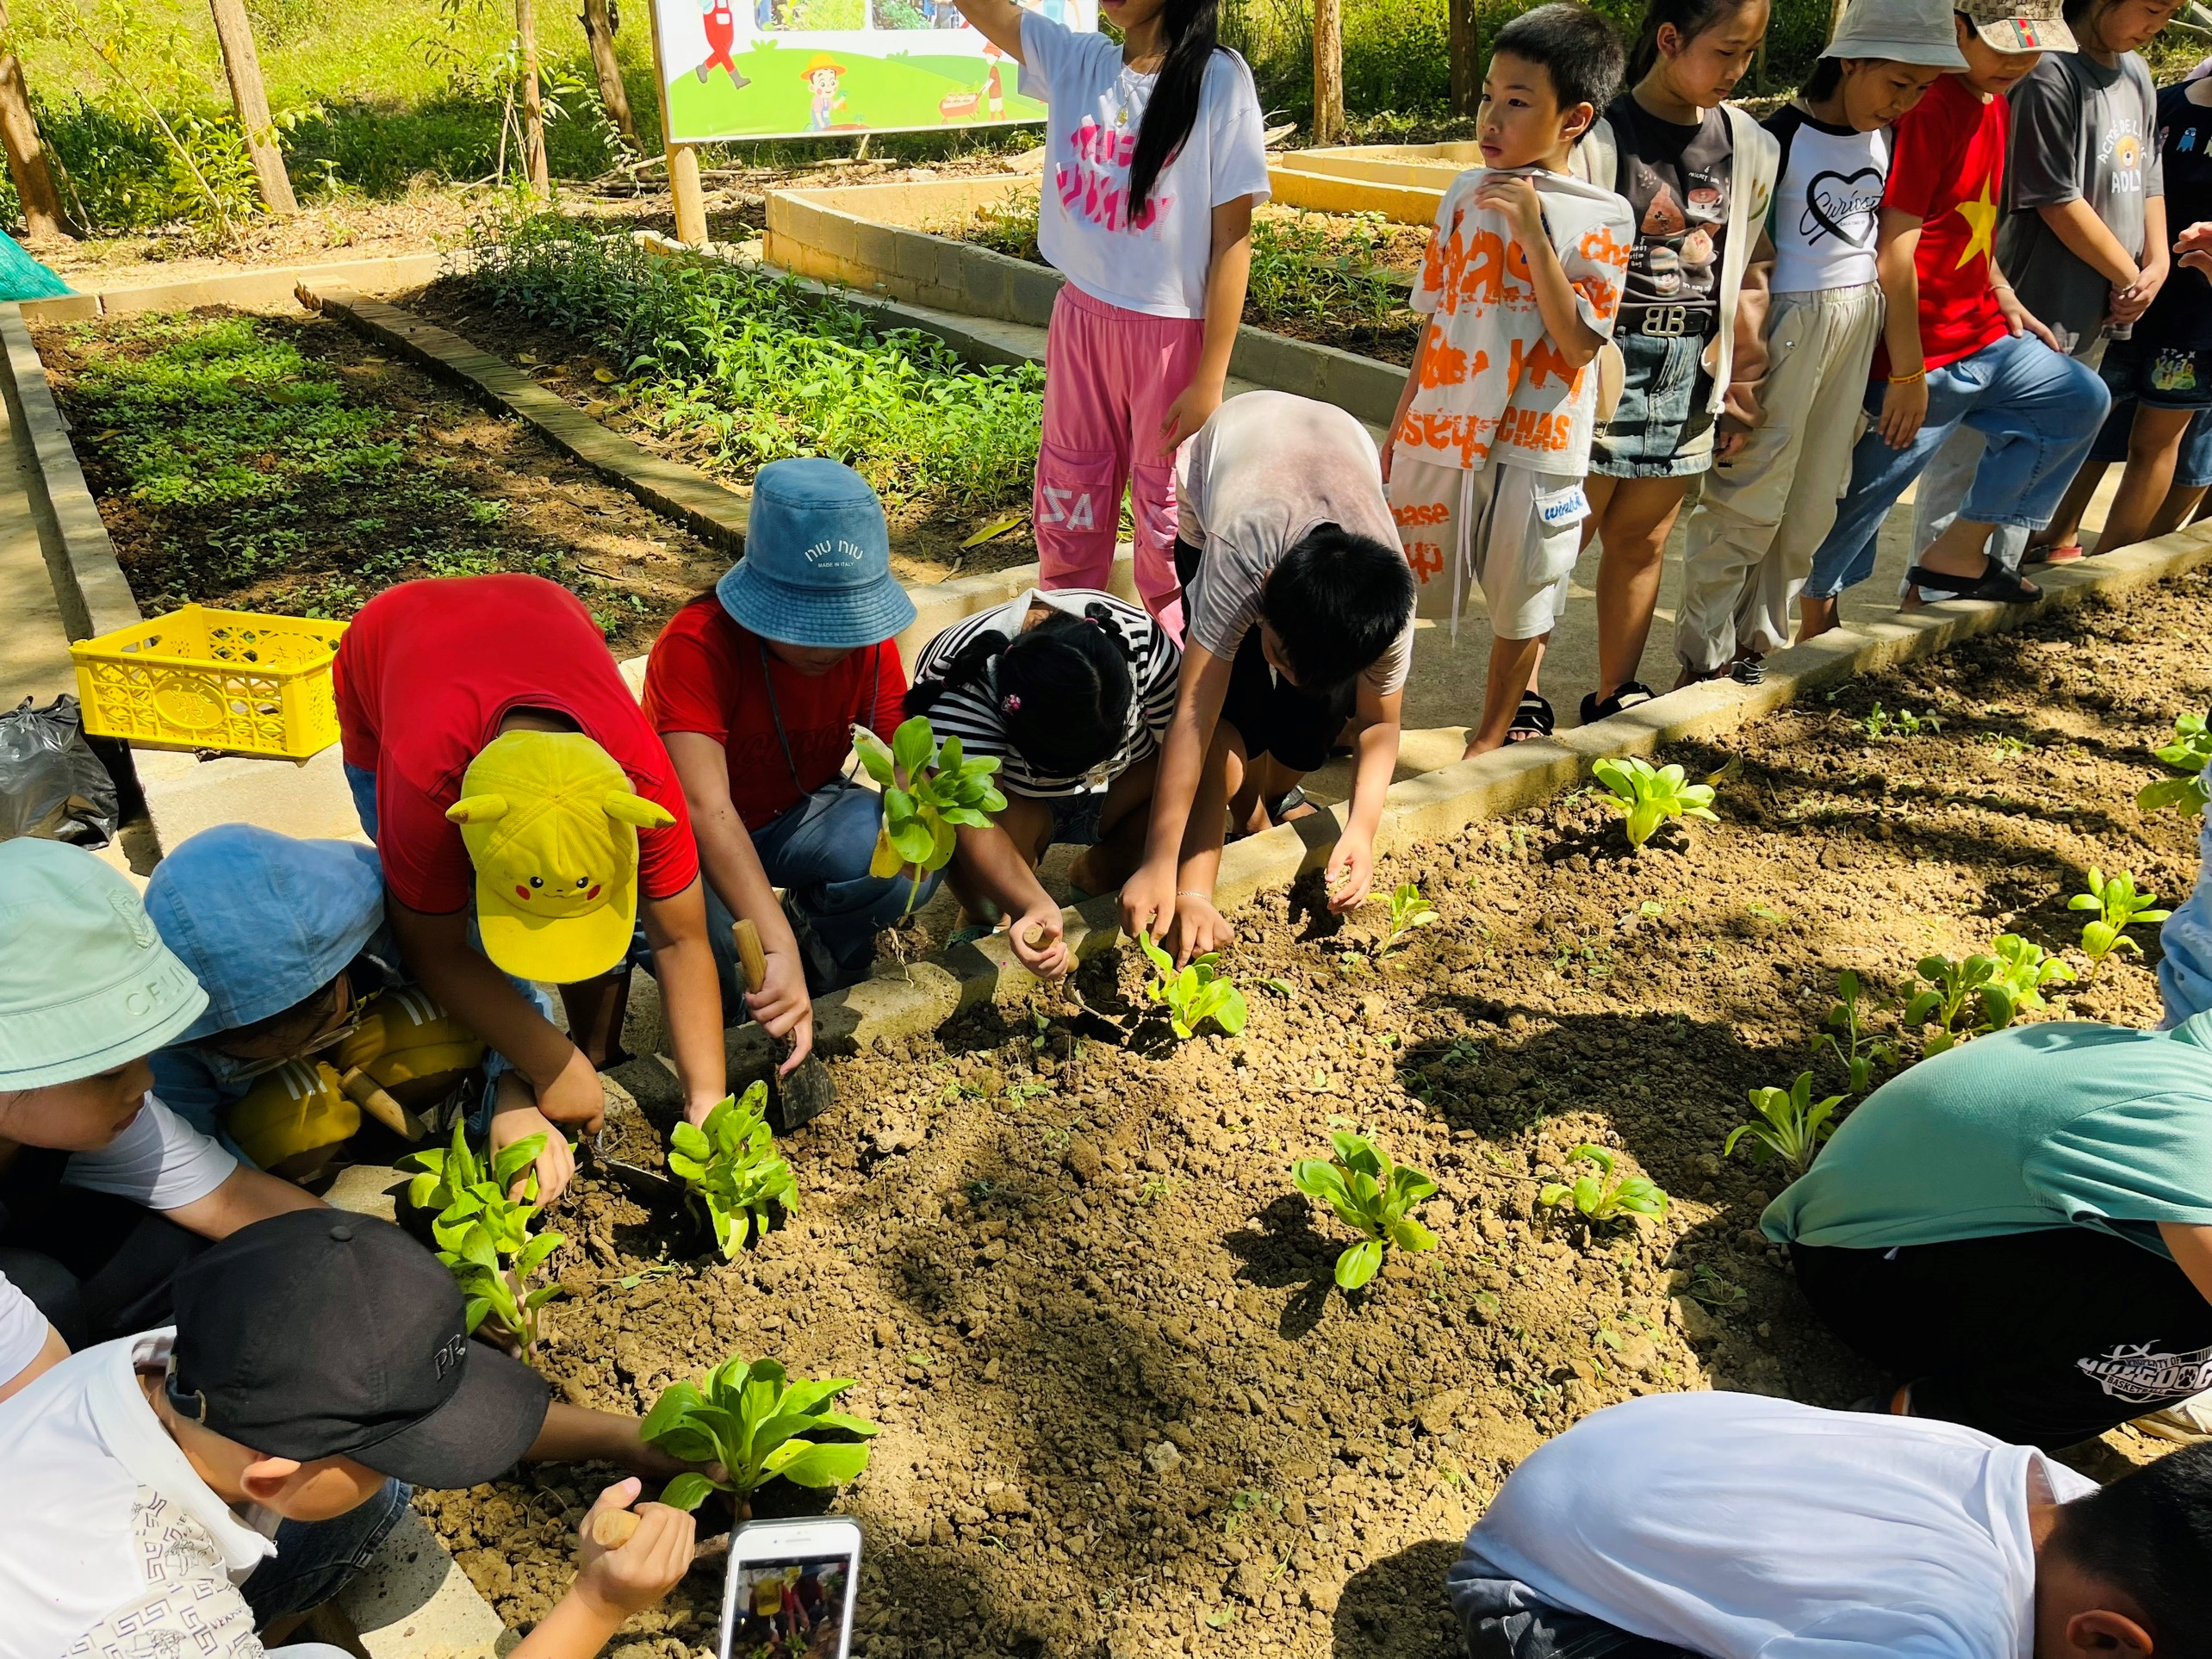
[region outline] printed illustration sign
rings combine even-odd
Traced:
[[[655,0],[669,141],[676,143],[1003,125],[1043,121],[1045,106],[1016,92],[1019,67],[966,23],[948,0]],[[1096,0],[1023,0],[1023,3],[1078,30],[1097,28]]]

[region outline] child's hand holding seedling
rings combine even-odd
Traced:
[[[1348,912],[1365,902],[1372,888],[1374,853],[1371,841],[1347,827],[1333,850],[1325,875],[1330,911],[1339,914]]]
[[[1209,1019],[1227,1035],[1234,1036],[1243,1028],[1249,1016],[1245,997],[1218,969],[1218,958],[1211,954],[1198,956],[1179,970],[1167,953],[1154,943],[1149,934],[1140,934],[1139,943],[1155,972],[1143,988],[1149,1001],[1165,1005],[1175,1035],[1186,1041],[1195,1035],[1197,1027]]]

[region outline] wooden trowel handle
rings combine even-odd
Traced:
[[[641,1518],[631,1510],[603,1510],[594,1516],[592,1525],[593,1541],[605,1549],[618,1549],[627,1544],[638,1528]]]
[[[758,929],[750,919],[740,918],[734,923],[733,933],[746,989],[750,993],[758,993],[765,984],[766,968],[765,953]]]

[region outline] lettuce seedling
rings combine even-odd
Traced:
[[[1687,784],[1683,767],[1671,764],[1657,769],[1639,757],[1624,759],[1603,758],[1594,764],[1594,774],[1612,792],[1600,799],[1623,816],[1631,847],[1639,848],[1668,821],[1688,818],[1718,822],[1711,808],[1716,792],[1710,784]]]
[[[1330,1134],[1335,1154],[1332,1160],[1302,1159],[1291,1167],[1292,1181],[1301,1192],[1326,1202],[1345,1223],[1364,1236],[1340,1253],[1334,1270],[1335,1283],[1346,1292],[1368,1284],[1379,1270],[1388,1245],[1418,1252],[1437,1247],[1436,1235],[1411,1218],[1410,1211],[1439,1190],[1433,1178],[1408,1166],[1393,1164],[1363,1135],[1338,1129]]]
[[[2212,730],[2208,730],[2206,717],[2193,713],[2184,713],[2176,720],[2172,742],[2154,750],[2155,757],[2180,775],[2150,784],[2136,797],[2139,811],[2150,811],[2177,805],[2184,818],[2201,815],[2208,801],[2207,763],[2212,761]]]
[[[1960,1042],[2003,1028],[2012,1022],[2017,999],[2002,976],[2004,965],[1993,955],[1973,954],[1957,963],[1940,954],[1930,954],[1916,965],[1916,986],[1905,1005],[1902,1022],[1910,1029],[1934,1022],[1937,1029],[1924,1041],[1923,1054],[1932,1058]]]
[[[1441,918],[1415,884],[1408,882],[1396,886],[1389,898],[1389,910],[1387,935],[1376,954],[1378,958],[1402,946],[1415,930],[1437,923]]]
[[[705,1214],[724,1258],[732,1258],[767,1228],[771,1202],[793,1212],[799,1207],[795,1181],[786,1161],[775,1153],[773,1135],[766,1122],[767,1084],[756,1080],[739,1100],[726,1097],[712,1109],[700,1125],[679,1122],[672,1131],[668,1167],[686,1185],[691,1201]]]
[[[1156,972],[1144,985],[1145,994],[1153,1003],[1165,1004],[1175,1035],[1184,1041],[1192,1037],[1200,1025],[1210,1018],[1224,1035],[1233,1036],[1243,1029],[1248,1019],[1248,1007],[1243,996],[1218,968],[1218,953],[1199,954],[1178,972],[1171,956],[1145,932],[1140,934],[1138,942]]]
[[[1845,1097],[1834,1095],[1816,1103],[1811,1099],[1812,1072],[1801,1072],[1789,1089],[1762,1088],[1749,1090],[1749,1103],[1764,1121],[1740,1125],[1730,1132],[1724,1145],[1724,1156],[1731,1156],[1739,1141],[1750,1138],[1754,1164],[1760,1166],[1778,1157],[1789,1167],[1793,1178],[1805,1171],[1817,1154],[1821,1143],[1834,1132],[1833,1114]]]
[[[1606,1149],[1585,1142],[1569,1154],[1567,1163],[1585,1162],[1594,1166],[1579,1173],[1571,1184],[1548,1183],[1539,1190],[1538,1203],[1549,1209],[1568,1205],[1594,1225],[1609,1224],[1627,1215],[1661,1215],[1668,1207],[1668,1196],[1648,1178],[1641,1176],[1614,1177],[1615,1156]]]
[[[2080,944],[2091,964],[2089,978],[2092,979],[2106,958],[2116,951],[2124,954],[2141,954],[2141,947],[2123,932],[2130,924],[2161,923],[2172,914],[2169,910],[2155,908],[2155,894],[2137,890],[2132,873],[2123,872],[2107,879],[2099,868],[2093,867],[2087,872],[2087,890],[2071,898],[2069,910],[2099,911],[2097,918],[2084,924]]]
[[[2047,985],[2072,981],[2075,977],[2072,968],[2058,958],[2048,956],[2041,948],[2016,935],[2002,934],[1992,941],[1991,953],[1998,962],[1997,979],[2011,994],[2016,1008],[2039,1011],[2048,1006],[2040,990]]]
[[[668,1482],[659,1501],[674,1507],[692,1511],[714,1489],[734,1494],[741,1520],[750,1519],[751,1495],[769,1481],[780,1477],[807,1488],[825,1488],[849,1482],[865,1469],[878,1424],[829,1408],[836,1397],[854,1385],[854,1379],[792,1382],[780,1362],[764,1358],[749,1363],[734,1356],[697,1383],[679,1381],[663,1390],[639,1426],[643,1439],[683,1462],[721,1465],[724,1479],[703,1472],[683,1472]],[[858,1441],[818,1441],[806,1437],[827,1431],[858,1437]]]
[[[929,720],[916,715],[898,725],[888,747],[864,727],[854,727],[855,747],[863,766],[883,790],[883,818],[869,872],[879,878],[889,878],[905,869],[912,871],[907,909],[910,913],[921,893],[921,877],[944,867],[953,857],[959,827],[986,828],[1008,801],[991,780],[1000,765],[997,757],[966,758],[960,738],[949,737],[940,746]]]
[[[525,1362],[535,1352],[538,1309],[565,1293],[558,1284],[528,1289],[529,1278],[565,1240],[560,1232],[531,1233],[531,1226],[540,1212],[534,1162],[547,1141],[543,1134],[530,1136],[503,1148],[486,1164],[468,1144],[465,1122],[457,1122],[450,1147],[412,1153],[401,1163],[418,1171],[408,1185],[408,1203],[419,1209],[436,1211],[431,1224],[436,1255],[452,1274],[464,1297],[466,1329],[472,1333],[490,1316],[518,1340]],[[519,1179],[523,1198],[509,1196]]]
[[[1848,1073],[1849,1092],[1863,1094],[1868,1090],[1876,1064],[1892,1068],[1898,1063],[1895,1046],[1867,1039],[1862,1028],[1860,1012],[1862,988],[1855,972],[1846,968],[1838,976],[1837,1001],[1830,1009],[1824,1022],[1828,1029],[1814,1040],[1815,1053],[1824,1046],[1835,1054]]]

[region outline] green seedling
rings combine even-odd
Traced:
[[[2170,805],[2178,807],[2184,817],[2196,817],[2204,811],[2209,794],[2205,774],[2208,761],[2212,760],[2212,736],[2204,716],[2191,712],[2181,715],[2175,723],[2172,742],[2153,751],[2157,759],[2180,775],[2150,784],[2137,794],[2137,806],[2141,811],[2157,811]]]
[[[867,1440],[879,1432],[878,1424],[830,1408],[837,1395],[854,1386],[854,1379],[791,1382],[780,1363],[766,1357],[749,1363],[735,1356],[696,1383],[680,1381],[664,1389],[639,1426],[642,1439],[685,1463],[721,1465],[725,1478],[688,1470],[669,1480],[659,1501],[678,1509],[693,1510],[715,1489],[733,1494],[741,1521],[750,1518],[752,1494],[778,1476],[799,1486],[826,1489],[852,1481],[864,1470],[869,1460]],[[857,1440],[821,1441],[808,1437],[827,1432],[857,1437]]]
[[[1999,964],[1998,979],[2011,994],[2016,1009],[2040,1011],[2048,1005],[2040,991],[2044,985],[2072,981],[2075,977],[2071,967],[2059,959],[2047,955],[2041,948],[2018,935],[2004,933],[1994,939],[1991,949]]]
[[[1643,1176],[1615,1177],[1615,1155],[1607,1149],[1585,1142],[1569,1154],[1567,1163],[1587,1162],[1591,1167],[1578,1173],[1572,1184],[1548,1183],[1539,1190],[1538,1203],[1548,1209],[1569,1207],[1594,1226],[1609,1224],[1630,1215],[1657,1216],[1664,1214],[1668,1202],[1666,1193]]]
[[[435,1211],[432,1229],[437,1257],[452,1274],[464,1297],[466,1329],[472,1334],[491,1316],[515,1339],[526,1362],[536,1351],[539,1309],[564,1293],[558,1284],[529,1288],[530,1277],[565,1240],[560,1232],[531,1232],[539,1211],[535,1161],[547,1142],[544,1134],[531,1135],[505,1147],[485,1162],[469,1146],[464,1122],[457,1122],[450,1146],[411,1153],[401,1163],[417,1171],[408,1186],[408,1202],[415,1209]],[[521,1196],[512,1196],[519,1182]]]
[[[1777,1158],[1788,1166],[1793,1178],[1805,1171],[1817,1154],[1821,1143],[1834,1132],[1833,1115],[1845,1097],[1832,1095],[1815,1103],[1811,1098],[1812,1072],[1800,1072],[1790,1089],[1761,1088],[1749,1090],[1749,1102],[1762,1121],[1740,1125],[1730,1132],[1724,1145],[1724,1156],[1731,1156],[1739,1141],[1749,1138],[1754,1165],[1762,1165]]]
[[[1856,724],[1869,741],[1881,741],[1895,736],[1912,736],[1925,732],[1933,735],[1940,733],[1942,722],[1931,713],[1917,714],[1909,710],[1886,711],[1878,701],[1868,714]]]
[[[1869,1040],[1862,1027],[1860,1008],[1863,991],[1855,972],[1846,968],[1838,975],[1837,1001],[1830,1010],[1825,1022],[1827,1028],[1813,1043],[1816,1053],[1824,1046],[1834,1053],[1849,1075],[1849,1092],[1862,1094],[1868,1090],[1876,1064],[1894,1068],[1898,1058],[1894,1046]]]
[[[1416,1252],[1436,1248],[1437,1237],[1412,1217],[1409,1212],[1439,1190],[1433,1178],[1408,1166],[1392,1164],[1364,1135],[1337,1129],[1329,1135],[1336,1155],[1331,1159],[1304,1159],[1291,1165],[1292,1180],[1301,1192],[1326,1202],[1345,1223],[1364,1236],[1339,1254],[1334,1270],[1335,1283],[1346,1292],[1367,1284],[1380,1269],[1387,1246]]]
[[[668,1167],[685,1184],[691,1200],[705,1216],[724,1258],[733,1257],[767,1228],[771,1202],[794,1212],[798,1206],[797,1186],[786,1162],[775,1153],[772,1134],[766,1122],[766,1083],[755,1081],[739,1100],[725,1097],[699,1126],[680,1122],[672,1131]]]
[[[1977,954],[1956,963],[1941,954],[1931,954],[1917,963],[1915,989],[1909,994],[1902,1018],[1905,1028],[1916,1028],[1933,1022],[1936,1028],[1923,1043],[1923,1054],[1935,1057],[1960,1042],[2000,1029],[2012,1022],[2017,1000],[2003,976],[2004,966],[1995,956]]]
[[[907,910],[910,914],[922,892],[921,878],[948,864],[955,849],[959,828],[988,829],[993,814],[1005,810],[1007,800],[991,780],[999,764],[997,757],[966,758],[959,737],[948,737],[940,745],[928,720],[917,715],[899,724],[888,747],[864,727],[854,727],[854,744],[863,766],[883,790],[883,819],[869,873],[882,879],[896,875],[903,868],[911,872]]]
[[[1177,1037],[1189,1041],[1202,1023],[1210,1019],[1224,1035],[1234,1036],[1244,1028],[1249,1016],[1245,997],[1218,968],[1219,954],[1209,953],[1196,956],[1184,968],[1177,971],[1172,958],[1146,933],[1140,934],[1139,945],[1156,972],[1143,988],[1151,1003],[1165,1005]]]
[[[1688,784],[1683,767],[1673,764],[1656,768],[1640,758],[1616,759],[1608,757],[1594,763],[1594,774],[1612,792],[1601,798],[1607,806],[1622,815],[1631,847],[1640,848],[1666,822],[1693,818],[1718,822],[1711,806],[1716,792],[1711,784]]]
[[[1389,912],[1386,937],[1376,954],[1379,958],[1402,946],[1416,930],[1435,924],[1442,918],[1423,896],[1417,884],[1407,882],[1396,886],[1389,898]]]
[[[2155,894],[2137,890],[2132,873],[2122,872],[2108,879],[2094,866],[2087,872],[2087,890],[2069,899],[2070,910],[2097,910],[2098,917],[2084,924],[2080,946],[2091,961],[2089,978],[2093,979],[2107,957],[2116,952],[2124,954],[2141,954],[2141,948],[2123,932],[2130,924],[2160,923],[2171,916],[2170,910],[2155,908]]]

